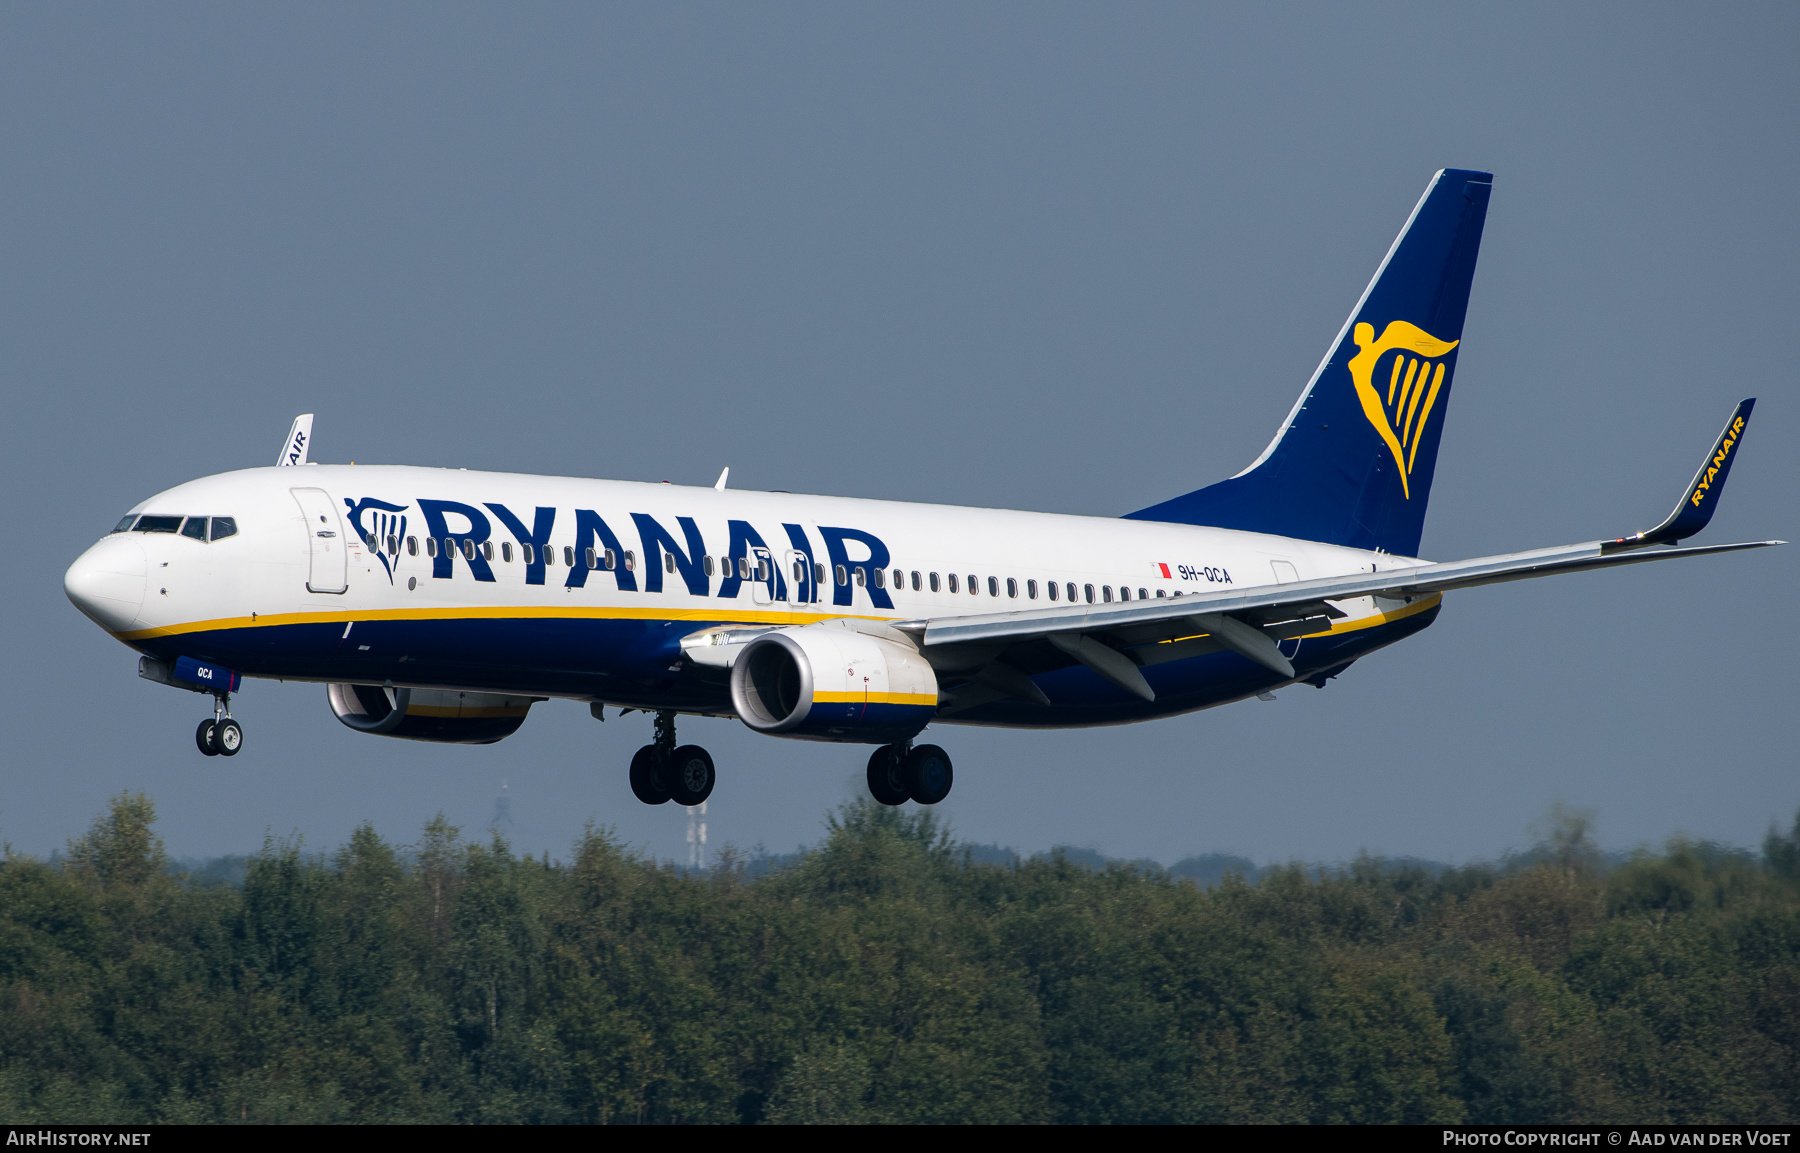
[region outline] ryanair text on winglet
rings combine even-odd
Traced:
[[[1742,416],[1736,418],[1723,438],[1713,458],[1705,468],[1690,498],[1690,503],[1697,508],[1703,501],[1712,481],[1721,469],[1738,441],[1746,422]]]

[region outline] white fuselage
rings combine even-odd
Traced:
[[[660,690],[653,682],[681,672],[680,637],[717,625],[801,625],[838,617],[896,621],[988,613],[1051,603],[1145,599],[1354,573],[1421,562],[1341,547],[1245,532],[1146,521],[656,484],[400,466],[318,466],[251,469],[203,478],[166,490],[131,511],[165,517],[231,517],[236,534],[208,542],[172,532],[119,531],[101,540],[68,571],[69,596],[126,644],[166,660],[185,654],[229,665],[249,676],[505,692],[697,711],[722,711],[695,683]],[[1273,687],[1269,673],[1236,663],[1216,691],[1197,681],[1147,713],[1051,711],[1036,722],[1009,714],[947,718],[977,723],[1107,723],[1215,704]],[[1403,612],[1366,598],[1336,606],[1347,614],[1326,631],[1339,639],[1435,607],[1436,599]]]

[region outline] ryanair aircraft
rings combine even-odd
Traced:
[[[66,571],[65,592],[83,613],[140,654],[140,676],[214,698],[195,735],[202,754],[235,756],[244,739],[229,703],[244,677],[320,682],[340,723],[367,734],[433,742],[492,743],[518,730],[533,703],[560,697],[655,716],[654,739],[633,757],[629,782],[642,802],[700,804],[715,784],[711,756],[676,739],[677,715],[730,716],[768,736],[869,745],[868,788],[882,804],[941,802],[953,785],[951,757],[917,738],[931,723],[1057,728],[1134,722],[1212,707],[1299,683],[1322,687],[1361,657],[1431,625],[1446,592],[1464,587],[1782,543],[1770,541],[1665,549],[1708,524],[1754,403],[1742,401],[1673,513],[1656,528],[1627,537],[1442,564],[1417,558],[1492,183],[1487,172],[1437,172],[1271,444],[1239,475],[1116,519],[730,490],[723,474],[712,488],[399,466],[332,466],[309,461],[312,416],[297,419],[276,465],[193,480],[141,502]]]

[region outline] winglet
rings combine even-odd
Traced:
[[[307,464],[312,432],[314,414],[303,414],[295,418],[276,462],[276,466],[297,466]]]
[[[1657,527],[1635,535],[1606,543],[1602,552],[1614,552],[1657,544],[1671,544],[1696,534],[1709,523],[1722,492],[1756,399],[1748,398],[1739,403],[1718,439],[1673,512]]]

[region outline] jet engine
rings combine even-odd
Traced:
[[[492,744],[515,732],[523,723],[534,698],[445,690],[411,689],[335,683],[327,686],[331,709],[340,722],[356,731],[405,739],[443,743]]]
[[[896,632],[893,640],[859,631],[834,621],[770,631],[748,643],[732,664],[730,682],[733,703],[740,718],[755,731],[792,738],[853,743],[884,744],[914,737],[933,717],[939,700],[935,672],[922,655]]]

